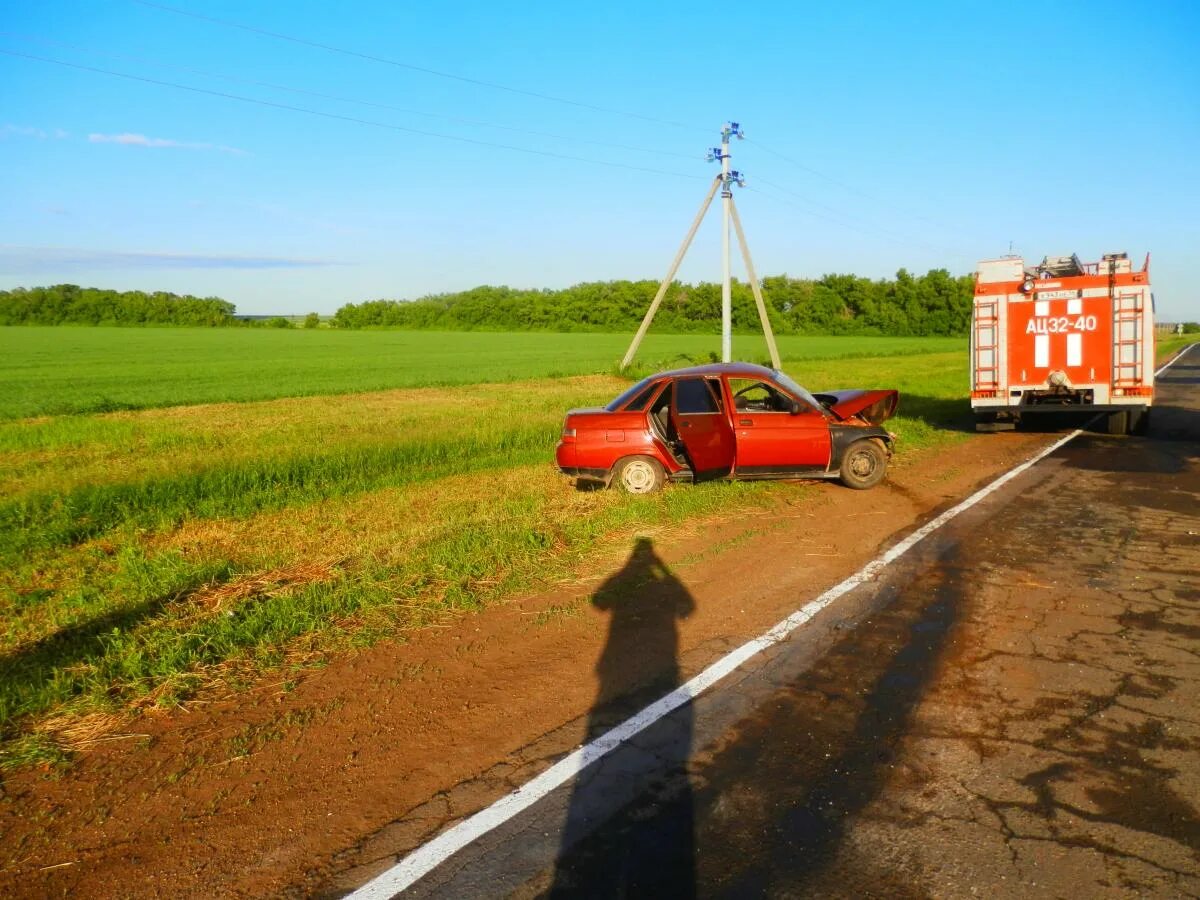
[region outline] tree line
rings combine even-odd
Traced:
[[[481,286],[465,291],[432,295],[409,301],[383,299],[342,305],[328,324],[340,328],[398,328],[444,330],[632,331],[639,325],[659,285],[655,281],[584,282],[561,290]],[[968,332],[973,300],[973,276],[953,276],[941,268],[916,277],[902,268],[893,279],[873,280],[852,275],[832,274],[813,280],[780,275],[764,278],[762,286],[772,325],[780,333],[813,334],[959,335]],[[133,291],[121,292],[67,284],[0,291],[0,325],[40,324],[229,326],[247,324],[236,318],[234,304],[219,298]],[[714,283],[674,283],[669,286],[654,322],[655,331],[680,333],[710,331],[720,326],[721,286]],[[754,298],[747,282],[733,282],[732,298],[735,329],[750,332],[759,328]],[[289,320],[280,317],[255,323],[271,327],[291,327]],[[303,324],[317,328],[319,317],[311,313]]]
[[[584,282],[562,290],[522,290],[505,287],[483,286],[462,292],[431,295],[413,301],[379,300],[345,304],[335,313],[331,324],[341,328],[388,327],[447,330],[628,331],[638,326],[659,286],[655,281]],[[902,268],[893,279],[873,280],[852,275],[828,275],[816,280],[774,276],[763,279],[762,288],[773,328],[780,333],[819,334],[956,335],[967,333],[973,304],[974,276],[955,277],[942,268],[915,277]],[[653,323],[656,331],[681,333],[712,330],[720,325],[721,285],[713,283],[688,284],[675,282],[668,289]],[[731,290],[735,328],[752,332],[759,328],[753,296],[748,283],[735,282]]]
[[[159,325],[216,326],[236,324],[234,304],[216,297],[201,298],[164,292],[118,291],[61,284],[48,287],[19,288],[9,291],[0,291],[0,325],[54,325],[71,324],[94,325]]]

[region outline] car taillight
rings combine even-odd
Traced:
[[[564,426],[562,433],[562,437],[566,438],[571,436],[572,438],[576,436],[576,430],[573,428],[569,428]]]

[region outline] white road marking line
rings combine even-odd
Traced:
[[[707,690],[750,659],[782,641],[825,608],[859,586],[874,580],[886,568],[931,534],[1084,432],[1080,429],[1071,432],[917,530],[853,574],[771,628],[761,636],[742,645],[681,686],[611,730],[578,749],[524,785],[426,843],[349,896],[354,900],[381,900],[395,896],[472,842],[520,813],[626,741]],[[1154,374],[1158,376],[1198,344],[1189,345]]]
[[[1172,359],[1155,372],[1155,376],[1156,378],[1162,374],[1168,368],[1189,352],[1191,350],[1200,344],[1190,344],[1181,349]]]
[[[935,531],[1082,433],[1081,428],[1058,440],[920,528],[837,585],[820,595],[760,636],[739,647],[684,684],[619,725],[580,748],[521,787],[422,845],[392,867],[350,895],[353,900],[379,900],[393,897],[423,877],[455,853],[534,804],[591,764],[669,713],[684,705],[758,654],[786,639],[790,634],[841,597],[861,585],[874,580],[886,568]]]

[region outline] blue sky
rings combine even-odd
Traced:
[[[759,273],[815,276],[834,271],[879,277],[942,266],[960,274],[1012,247],[1028,259],[1073,251],[1088,260],[1108,251],[1151,252],[1160,319],[1200,319],[1194,271],[1200,237],[1200,7],[1192,3],[759,3],[358,3],[165,0],[172,9],[132,0],[8,0],[0,35],[0,288],[61,282],[223,296],[245,313],[332,311],[345,302],[461,289],[484,283],[553,288],[591,279],[661,278],[716,169],[703,158],[727,118],[741,122],[749,139],[733,145],[734,165],[748,176],[737,200]],[[712,214],[680,273],[685,280],[719,280],[719,216]]]

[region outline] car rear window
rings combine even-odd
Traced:
[[[623,392],[604,408],[608,411],[613,412],[620,409],[633,398],[638,397],[640,400],[639,394],[649,386],[653,386],[654,376],[650,376],[638,382]]]
[[[647,408],[651,401],[657,393],[659,387],[659,383],[653,383],[640,393],[625,407],[626,411],[641,411]]]

